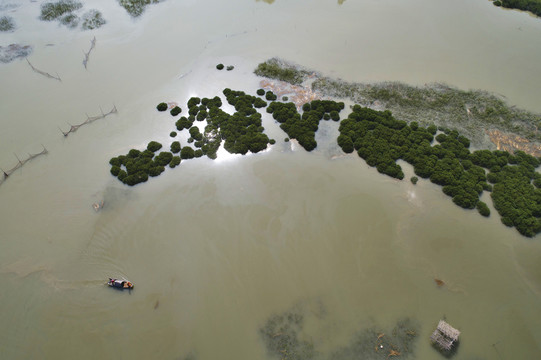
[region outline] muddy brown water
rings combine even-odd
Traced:
[[[0,359],[150,359],[234,359],[271,359],[259,331],[270,317],[301,307],[311,314],[299,336],[312,342],[322,359],[349,344],[354,334],[367,328],[390,329],[399,319],[410,318],[420,323],[413,359],[438,359],[427,338],[442,316],[463,333],[456,359],[534,359],[541,355],[541,243],[539,238],[527,239],[502,225],[495,214],[488,219],[456,207],[436,186],[421,180],[416,186],[380,175],[356,156],[343,156],[334,144],[338,124],[326,122],[320,128],[317,151],[307,153],[293,143],[283,143],[285,135],[265,113],[264,124],[267,133],[278,141],[269,151],[242,157],[221,153],[217,161],[202,159],[187,161],[144,184],[129,189],[110,176],[108,159],[156,139],[168,147],[175,120],[154,110],[160,101],[176,101],[183,107],[190,96],[215,96],[225,87],[255,93],[260,79],[251,74],[257,63],[275,55],[350,81],[398,80],[419,85],[439,80],[463,88],[485,89],[506,96],[510,103],[538,112],[541,47],[541,21],[522,12],[501,10],[487,1],[343,1],[276,1],[271,3],[251,1],[169,1],[148,7],[141,19],[133,20],[114,1],[93,1],[109,23],[98,31],[82,32],[38,21],[39,3],[26,3],[10,14],[18,24],[17,32],[0,34],[1,44],[21,43],[35,46],[30,60],[36,68],[61,76],[62,83],[33,72],[24,60],[0,65],[0,167],[7,169],[17,164],[13,152],[21,158],[46,146],[50,152],[18,169],[0,187]],[[64,139],[59,130],[109,110],[115,104],[120,113],[84,126]],[[103,285],[109,276],[126,277],[136,284],[133,292],[116,291]],[[94,35],[97,40],[86,70],[81,63]],[[217,63],[236,66],[232,72],[214,70]],[[92,204],[104,200],[105,207],[95,213]],[[413,170],[404,165],[407,179]],[[438,288],[435,277],[446,283]]]

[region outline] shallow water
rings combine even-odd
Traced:
[[[0,167],[7,170],[17,163],[14,157],[41,151],[43,143],[50,153],[25,165],[0,185],[0,359],[46,358],[183,359],[191,355],[198,359],[234,358],[260,359],[269,357],[259,330],[271,316],[299,307],[312,314],[300,335],[313,342],[322,359],[349,343],[356,332],[372,327],[389,330],[401,318],[409,317],[421,323],[413,359],[433,359],[439,357],[427,339],[441,316],[463,332],[456,359],[538,358],[541,353],[541,246],[538,238],[528,239],[503,226],[495,215],[488,219],[457,207],[435,186],[422,180],[416,185],[382,176],[356,156],[342,156],[331,140],[337,131],[337,123],[322,123],[316,152],[307,153],[293,143],[282,143],[285,135],[265,113],[265,131],[278,142],[266,153],[186,161],[147,183],[129,189],[110,176],[108,159],[156,139],[168,147],[175,120],[154,110],[160,101],[177,101],[183,109],[189,96],[213,97],[226,87],[254,93],[260,80],[251,73],[259,61],[278,56],[350,81],[398,80],[418,84],[440,80],[462,88],[479,88],[503,94],[513,104],[540,112],[538,80],[541,76],[541,21],[524,13],[499,9],[486,1],[345,1],[341,6],[334,1],[183,1],[169,1],[148,7],[142,18],[133,20],[114,1],[92,1],[92,7],[101,11],[109,23],[98,31],[82,32],[38,21],[39,3],[25,3],[10,14],[18,24],[17,31],[0,35],[0,46],[16,42],[35,46],[30,60],[35,67],[62,77],[62,83],[33,72],[24,60],[0,66],[0,124]],[[109,109],[115,104],[119,113],[85,126],[65,139],[59,131]],[[125,277],[136,283],[134,292],[118,292],[103,286],[108,276]],[[94,35],[97,40],[86,70],[81,63]],[[235,71],[215,71],[215,64],[235,65]],[[103,199],[106,206],[97,214],[90,205]],[[433,278],[446,282],[440,289]],[[407,179],[413,171],[404,165]]]

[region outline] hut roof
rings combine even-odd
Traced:
[[[460,331],[454,328],[446,322],[444,320],[440,320],[437,329],[444,335],[456,341],[460,335]]]

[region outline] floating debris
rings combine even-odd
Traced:
[[[434,280],[438,287],[443,287],[441,286],[445,285],[445,282],[439,279],[435,278],[434,279]]]
[[[62,81],[58,74],[55,74],[58,76],[54,76],[46,72],[40,70],[34,67],[26,57],[26,60],[33,71],[38,73],[46,77],[51,78],[57,80],[61,82]]]
[[[451,352],[458,343],[460,331],[454,328],[446,322],[444,320],[440,320],[436,330],[434,332],[430,337],[431,341],[442,351],[447,353]]]
[[[82,126],[90,123],[95,121],[99,119],[102,119],[112,114],[114,114],[118,112],[116,106],[113,106],[112,110],[111,110],[107,113],[103,114],[103,110],[101,115],[90,117],[87,114],[87,121],[86,119],[83,123],[76,125],[71,125],[70,123],[70,129],[66,132],[61,129],[60,130],[64,136],[65,137],[66,137],[71,133],[76,131]]]
[[[92,205],[93,209],[97,212],[101,210],[104,206],[104,201],[102,200],[101,202],[97,203],[93,203]]]

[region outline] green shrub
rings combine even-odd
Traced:
[[[168,164],[169,164],[173,157],[172,153],[168,152],[160,152],[160,154],[154,158],[154,163],[157,165],[161,166],[165,166]]]
[[[181,159],[190,159],[194,158],[195,154],[195,152],[193,148],[186,146],[182,148],[180,154]]]
[[[173,131],[171,132],[170,133],[170,137],[174,138],[175,137],[177,136],[177,132]]]
[[[417,184],[418,181],[418,177],[414,176],[410,178],[411,183],[415,184],[413,185]]]
[[[277,97],[272,91],[267,91],[265,95],[266,100],[273,101],[274,101],[278,98]]]
[[[282,101],[286,102],[290,99],[286,96],[283,96],[282,99]]]
[[[150,167],[148,175],[152,177],[154,177],[159,176],[164,170],[165,172],[165,167],[163,166],[158,166]]]
[[[119,4],[127,11],[130,16],[135,17],[133,18],[138,17],[142,15],[147,5],[160,2],[160,0],[118,0]]]
[[[173,157],[170,163],[169,162],[169,167],[171,168],[175,168],[177,166],[181,163],[181,159],[180,156],[173,156]]]
[[[228,66],[227,66],[226,70],[229,71],[233,70],[234,68],[234,66],[230,66],[232,65]]]
[[[121,170],[120,167],[115,165],[111,167],[110,171],[113,176],[118,176]]]
[[[273,145],[276,143],[275,139],[270,139],[269,142],[272,146]]]
[[[175,141],[171,144],[170,148],[171,152],[175,154],[180,152],[181,148],[180,142],[179,141]]]
[[[498,0],[497,0],[493,2],[494,5],[499,7],[502,6],[502,2]]]
[[[284,140],[284,142],[289,142],[290,140],[287,136]]]
[[[150,141],[147,146],[147,150],[154,152],[162,148],[162,144],[159,143],[155,141]]]
[[[114,157],[110,159],[109,164],[113,166],[118,166],[119,168],[122,164],[119,158],[118,157]]]
[[[266,95],[265,94],[265,90],[261,88],[257,90],[257,95],[262,96]]]
[[[161,112],[166,111],[168,107],[167,103],[163,102],[161,103],[159,103],[156,108],[157,108],[157,110]]]
[[[199,158],[203,156],[203,151],[200,149],[198,149],[194,151],[194,154],[195,158]]]
[[[490,216],[490,210],[486,204],[485,202],[480,201],[479,200],[476,206],[477,209],[481,215],[486,217]]]
[[[220,63],[221,64],[216,65],[216,69],[221,70],[224,68],[224,65]]]
[[[170,114],[173,116],[175,116],[181,113],[182,111],[182,109],[178,106],[176,106],[171,109]]]

